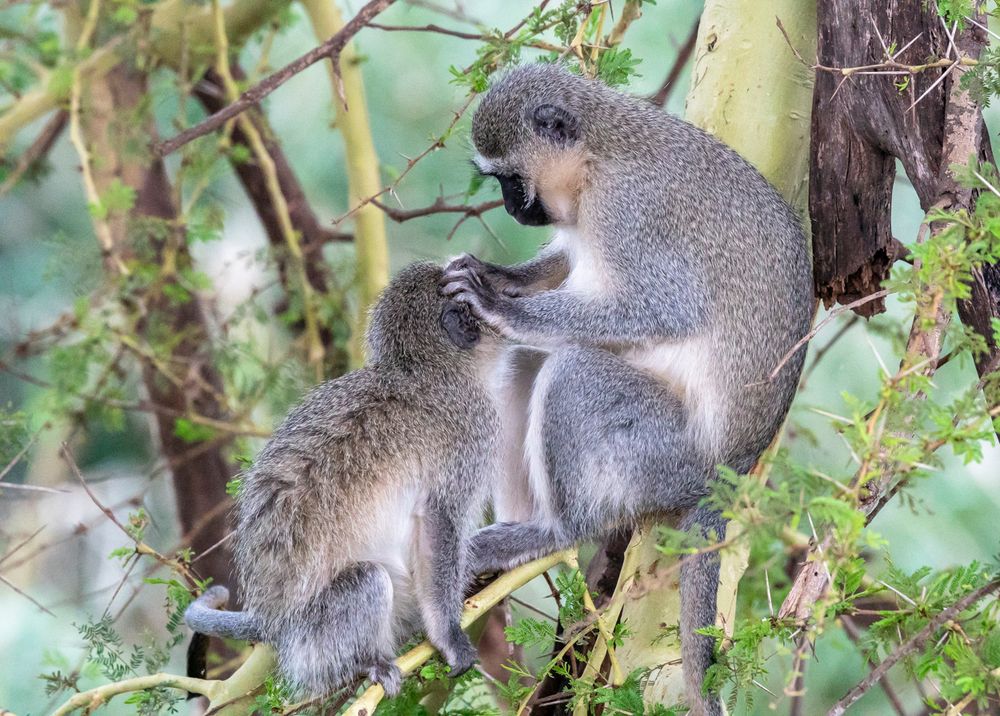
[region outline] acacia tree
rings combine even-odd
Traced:
[[[699,543],[662,525],[609,537],[583,565],[576,549],[553,555],[503,575],[469,599],[464,623],[523,600],[510,594],[538,576],[547,579],[556,614],[539,614],[540,602],[491,618],[483,669],[451,681],[426,643],[407,648],[399,663],[410,677],[401,696],[385,702],[379,687],[346,690],[326,703],[293,704],[273,677],[272,651],[259,645],[224,669],[184,677],[156,672],[184,636],[178,615],[209,579],[230,585],[227,483],[268,430],[255,421],[263,406],[283,410],[303,385],[359,364],[365,310],[389,276],[385,220],[402,223],[450,214],[454,231],[503,204],[460,177],[424,208],[396,209],[391,201],[415,167],[466,127],[467,111],[494,71],[537,54],[618,86],[633,80],[639,60],[626,45],[644,2],[543,2],[501,30],[469,24],[463,7],[432,7],[443,23],[388,25],[380,15],[393,0],[371,0],[346,22],[329,0],[301,2],[319,45],[273,72],[267,54],[273,37],[296,20],[287,3],[90,2],[6,7],[0,75],[10,99],[0,110],[1,195],[43,180],[46,155],[65,132],[75,150],[101,267],[100,282],[52,325],[23,334],[0,361],[3,372],[37,386],[48,402],[43,417],[5,413],[1,480],[39,445],[57,443],[69,472],[126,536],[123,583],[140,563],[168,593],[169,621],[158,646],[128,656],[109,613],[82,626],[87,661],[102,670],[106,683],[86,690],[77,671],[46,674],[49,689],[67,700],[57,713],[92,708],[124,692],[145,712],[157,712],[188,691],[209,696],[215,712],[331,710],[355,713],[494,713],[672,713],[680,700],[675,578],[679,561],[694,551],[721,550],[723,561],[717,658],[709,681],[737,711],[753,707],[754,699],[840,713],[879,685],[898,714],[907,708],[893,683],[914,681],[935,713],[995,708],[1000,690],[1000,644],[995,627],[998,568],[975,563],[907,573],[871,557],[880,542],[867,523],[937,465],[942,449],[975,460],[998,426],[1000,309],[1000,187],[980,109],[998,89],[998,57],[987,48],[987,6],[967,0],[945,0],[900,9],[886,0],[759,3],[710,0],[651,101],[663,104],[694,55],[686,115],[743,153],[779,188],[812,228],[817,295],[831,310],[795,350],[843,323],[813,360],[809,372],[850,326],[844,308],[874,316],[892,295],[910,326],[894,335],[899,369],[882,369],[878,391],[824,407],[833,418],[818,439],[844,441],[853,464],[815,467],[795,460],[795,418],[751,476],[721,475],[713,499],[733,520],[723,542]],[[437,33],[479,44],[474,57],[451,76],[469,94],[437,136],[392,173],[378,163],[354,36],[362,31]],[[171,473],[182,537],[179,547],[150,546],[142,509],[123,517],[99,501],[73,457],[91,434],[136,413],[149,415],[160,464]],[[348,186],[346,213],[320,219],[268,119],[267,96],[317,61],[328,64]],[[226,318],[213,313],[214,286],[192,258],[192,246],[219,237],[225,217],[208,189],[220,166],[230,167],[260,219],[281,297],[267,304],[256,293]],[[804,705],[812,683],[810,650],[840,628],[859,643],[871,668],[839,702]],[[888,226],[898,159],[928,214],[918,236],[894,238]],[[946,363],[965,354],[974,359],[980,379],[956,391],[942,390],[930,379]],[[285,354],[270,358],[244,330],[246,325],[286,329]],[[775,655],[785,655],[781,697],[761,683]],[[330,245],[353,248],[347,267],[329,262]],[[10,535],[6,559],[34,538]],[[163,117],[161,94],[177,104],[172,117]],[[762,366],[762,380],[772,379],[779,366]],[[891,320],[872,327],[892,334]]]

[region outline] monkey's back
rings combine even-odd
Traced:
[[[702,324],[683,359],[693,363],[682,370],[705,373],[705,392],[726,396],[717,405],[707,406],[708,419],[717,420],[716,457],[741,470],[749,469],[781,425],[796,389],[805,351],[798,351],[772,382],[767,378],[786,353],[809,329],[814,309],[811,261],[806,237],[798,217],[773,186],[739,154],[699,128],[656,109],[643,100],[627,96],[600,84],[585,84],[590,93],[585,121],[594,128],[586,141],[594,156],[592,171],[594,194],[625,215],[602,218],[633,228],[634,236],[626,237],[621,246],[654,280],[677,281],[679,276],[657,276],[657,266],[682,265]],[[616,127],[614,132],[597,132],[598,127]]]
[[[340,570],[374,556],[399,562],[386,567],[406,570],[408,555],[398,553],[409,549],[409,521],[423,492],[443,475],[433,473],[436,458],[483,436],[469,433],[490,430],[483,422],[454,419],[455,394],[444,394],[444,386],[461,389],[470,410],[481,409],[488,396],[460,374],[434,379],[421,371],[403,372],[375,364],[318,386],[287,416],[244,477],[237,503],[235,557],[246,609],[267,620],[277,620],[323,591]]]

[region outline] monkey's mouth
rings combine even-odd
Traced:
[[[532,226],[539,226],[551,224],[552,220],[542,203],[536,196],[528,203],[523,179],[519,174],[509,175],[493,174],[500,185],[506,211],[517,221],[523,225]]]

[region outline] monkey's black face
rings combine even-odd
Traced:
[[[531,202],[526,204],[526,195],[522,176],[515,174],[511,175],[491,174],[499,182],[506,211],[521,224],[531,226],[539,226],[551,224],[552,220],[541,203],[536,196]]]

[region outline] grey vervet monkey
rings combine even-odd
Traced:
[[[649,516],[679,515],[681,527],[721,541],[727,524],[718,511],[701,505],[720,464],[747,473],[779,429],[792,400],[804,355],[800,351],[771,383],[765,380],[784,354],[808,331],[813,309],[811,268],[805,235],[793,210],[750,164],[707,133],[648,104],[554,65],[539,64],[514,68],[487,91],[473,117],[472,136],[480,172],[498,179],[507,211],[523,225],[556,225],[556,235],[535,260],[508,269],[463,256],[446,267],[442,293],[471,306],[476,316],[508,338],[536,349],[512,349],[501,375],[510,394],[504,397],[507,484],[499,486],[495,506],[499,522],[479,532],[473,542],[474,571],[498,571]],[[718,699],[703,694],[703,676],[713,660],[713,640],[693,631],[715,623],[719,560],[714,552],[685,560],[680,576],[682,654],[690,708],[694,714],[720,714]]]
[[[402,675],[393,662],[395,650],[416,631],[422,628],[456,675],[470,668],[477,653],[460,626],[464,587],[471,580],[467,557],[469,540],[480,524],[495,468],[499,419],[486,380],[501,349],[494,332],[480,329],[467,307],[439,296],[440,267],[422,262],[402,270],[386,288],[371,315],[367,337],[368,363],[364,368],[318,386],[287,416],[244,476],[235,509],[235,558],[245,612],[218,611],[228,596],[223,587],[210,587],[185,613],[187,624],[198,633],[266,642],[276,647],[280,670],[300,692],[323,696],[365,674],[391,695],[398,692]]]

